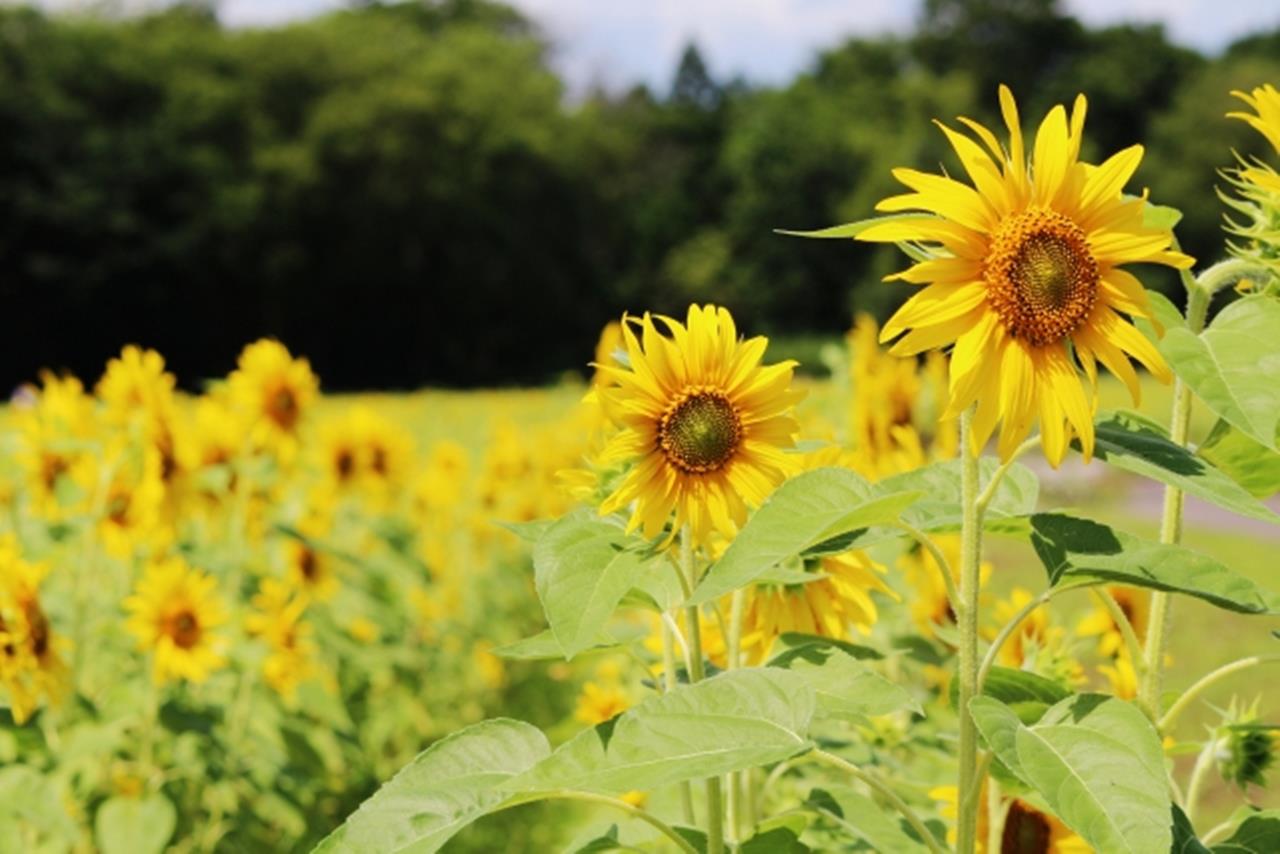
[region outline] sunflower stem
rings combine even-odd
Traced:
[[[722,792],[720,776],[706,778],[705,784],[707,817],[707,854],[724,854],[724,838]],[[690,672],[689,679],[691,684],[702,681],[705,676],[700,626],[700,610],[697,605],[687,606],[686,614],[689,631]],[[696,587],[697,577],[690,526],[686,524],[681,532],[681,568],[687,578],[690,589]]]
[[[1189,822],[1194,825],[1201,795],[1218,746],[1218,738],[1216,734],[1210,736],[1197,758],[1191,774],[1186,793],[1184,811]]]
[[[1150,617],[1138,699],[1140,705],[1157,721],[1160,717],[1165,645],[1171,622],[1171,594],[1155,590],[1151,597]],[[1187,287],[1186,327],[1194,334],[1200,334],[1205,326],[1209,305],[1216,291],[1246,277],[1257,265],[1236,260],[1228,260],[1210,267]],[[1186,447],[1192,407],[1191,389],[1181,377],[1176,377],[1170,425],[1170,440],[1182,447]],[[1181,540],[1184,498],[1182,490],[1168,485],[1165,489],[1159,542],[1174,545]]]
[[[977,798],[973,794],[981,784],[977,763],[977,731],[969,707],[978,690],[978,599],[980,575],[982,509],[978,503],[979,468],[977,455],[972,445],[972,420],[974,407],[969,407],[960,417],[961,501],[962,514],[959,600],[956,613],[960,636],[958,684],[959,740],[958,815],[957,854],[973,854],[976,843]]]
[[[1280,654],[1250,656],[1228,663],[1207,674],[1182,693],[1176,702],[1172,704],[1159,722],[1159,729],[1164,732],[1171,728],[1183,711],[1188,708],[1192,701],[1208,688],[1225,677],[1261,664],[1272,662],[1280,662]]]
[[[669,693],[678,687],[678,676],[676,670],[676,662],[671,624],[674,622],[668,613],[664,613],[661,625],[661,630],[664,675],[664,690]],[[679,789],[683,818],[688,825],[693,826],[697,823],[693,805],[691,784],[686,780],[679,783]]]
[[[739,588],[732,595],[727,636],[728,669],[732,670],[741,667],[742,662],[741,637],[746,601],[746,588]],[[747,771],[740,773],[732,773],[728,774],[727,808],[729,835],[731,840],[740,838],[743,807],[743,791],[748,785]]]

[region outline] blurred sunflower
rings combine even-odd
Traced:
[[[24,472],[24,478],[35,513],[54,520],[80,503],[69,496],[77,494],[83,498],[84,489],[75,485],[88,483],[93,477],[93,441],[98,428],[94,421],[93,400],[86,394],[80,381],[72,376],[60,377],[48,371],[41,373],[41,384],[28,405],[15,408],[20,441],[16,457]]]
[[[278,450],[287,455],[296,446],[297,434],[303,417],[318,392],[318,382],[306,359],[295,359],[279,341],[264,339],[247,346],[239,356],[237,368],[228,378],[228,390],[232,404],[247,416],[253,425],[252,438],[261,445]]]
[[[714,531],[731,538],[746,517],[747,506],[761,503],[792,467],[783,450],[793,446],[798,426],[790,411],[803,394],[790,388],[795,361],[761,366],[768,340],[760,336],[741,342],[728,310],[709,306],[689,308],[686,325],[666,317],[657,318],[671,336],[660,334],[651,316],[625,319],[622,331],[628,364],[615,362],[595,366],[610,382],[598,390],[606,414],[621,429],[602,453],[602,462],[635,461],[619,488],[602,503],[601,514],[632,506],[628,530],[641,528],[648,539],[658,537],[674,511],[673,533],[688,523],[696,544],[707,544]]]
[[[1127,650],[1121,652],[1107,664],[1099,665],[1098,670],[1106,678],[1111,693],[1120,699],[1131,700],[1137,697],[1139,685],[1137,674]]]
[[[955,343],[950,366],[950,400],[943,418],[953,418],[976,402],[971,451],[979,453],[1000,421],[999,453],[1006,459],[1038,419],[1046,458],[1055,466],[1062,461],[1072,435],[1078,436],[1086,459],[1091,457],[1098,360],[1127,384],[1136,404],[1141,390],[1130,355],[1165,383],[1171,380],[1170,370],[1154,345],[1123,317],[1149,317],[1146,290],[1122,265],[1141,261],[1186,269],[1194,260],[1174,250],[1171,230],[1144,225],[1145,198],[1125,198],[1121,193],[1140,163],[1143,147],[1133,145],[1096,166],[1078,160],[1086,108],[1086,98],[1078,95],[1070,117],[1061,105],[1052,108],[1040,125],[1029,159],[1025,151],[1017,106],[1007,86],[998,92],[1010,140],[1006,150],[989,129],[961,117],[978,141],[939,123],[974,185],[910,169],[894,169],[894,176],[914,192],[887,198],[876,207],[883,211],[919,213],[871,225],[857,239],[875,242],[912,242],[929,248],[934,256],[888,278],[928,285],[908,300],[883,328],[883,341],[905,334],[890,351],[897,355],[909,355]],[[1088,394],[1079,379],[1077,359],[1091,383]]]
[[[325,536],[329,530],[329,525],[319,516],[311,515],[298,522],[297,529],[302,538],[290,537],[285,541],[285,562],[287,578],[294,587],[319,601],[328,601],[338,591],[340,584],[334,558],[322,549],[315,546],[314,541]]]
[[[295,700],[298,684],[320,673],[316,662],[317,646],[311,637],[312,629],[303,619],[307,603],[306,596],[275,579],[267,578],[262,581],[252,601],[255,610],[245,617],[245,629],[251,635],[265,641],[269,652],[263,662],[263,675],[266,683],[289,704]]]
[[[105,478],[105,492],[99,496],[101,511],[98,526],[106,551],[116,558],[127,558],[142,550],[157,547],[165,542],[168,533],[162,515],[166,492],[163,478],[163,460],[157,449],[132,447],[118,440],[108,450],[102,464],[103,472],[94,471],[87,473],[90,482],[85,484],[86,489],[97,489],[99,478]]]
[[[955,619],[942,573],[932,554],[921,548],[915,547],[899,556],[898,564],[913,592],[909,604],[910,615],[920,633],[927,638],[936,638],[939,629],[949,629],[955,626]],[[960,536],[953,534],[939,534],[931,537],[951,567],[954,578],[960,565]],[[983,561],[980,565],[980,588],[985,586],[994,568],[990,562]]]
[[[1280,176],[1272,166],[1257,158],[1245,159],[1236,154],[1238,165],[1220,173],[1236,192],[1235,197],[1219,193],[1221,200],[1244,218],[1226,217],[1226,231],[1244,242],[1228,241],[1233,255],[1265,265],[1275,274],[1280,274]],[[1280,91],[1270,84],[1254,88],[1251,92],[1233,91],[1232,95],[1247,104],[1254,112],[1228,112],[1227,117],[1245,121],[1269,141],[1276,152],[1280,154]]]
[[[1055,625],[1050,611],[1046,604],[1031,611],[1002,646],[997,657],[997,663],[1007,667],[1031,671],[1069,686],[1077,685],[1083,678],[1083,669],[1071,654],[1063,627]],[[982,634],[989,639],[994,638],[999,627],[1003,626],[1033,600],[1033,593],[1021,587],[1014,587],[1006,598],[997,600],[991,610],[996,628],[985,629]]]
[[[413,462],[413,439],[405,429],[366,406],[355,406],[341,416],[322,423],[319,433],[320,468],[325,473],[327,487],[340,492],[362,487],[384,495],[397,489],[406,479]]]
[[[618,684],[608,681],[603,682],[587,681],[578,697],[574,715],[576,720],[589,725],[594,725],[608,721],[625,711],[631,704],[626,694]]]
[[[1054,816],[1026,800],[1011,799],[1004,802],[1005,814],[999,854],[1093,854],[1093,849],[1080,837]],[[954,846],[956,838],[954,823],[957,817],[958,789],[952,784],[931,789],[929,795],[941,804],[940,813],[950,821],[947,840]],[[977,814],[977,834],[975,851],[987,852],[989,814],[985,806],[987,802],[985,781],[977,801],[982,805]]]
[[[898,599],[882,577],[887,569],[859,550],[814,561],[810,570],[825,576],[811,582],[794,585],[757,585],[751,589],[744,614],[742,645],[751,663],[759,663],[767,658],[776,639],[782,634],[794,632],[846,640],[854,629],[866,635],[879,617],[877,606],[871,595],[873,591]]]
[[[117,423],[137,423],[140,419],[146,422],[165,419],[171,416],[174,404],[175,377],[165,370],[165,362],[160,353],[133,345],[123,347],[119,357],[109,360],[104,373],[96,387],[96,395],[105,405],[108,418]]]
[[[30,562],[22,558],[14,535],[6,534],[0,538],[0,631],[5,654],[0,657],[0,679],[9,689],[11,715],[19,725],[31,715],[41,695],[54,703],[65,693],[69,675],[58,651],[63,642],[53,632],[40,600],[40,586],[49,570],[48,564]]]
[[[153,654],[153,675],[158,684],[177,679],[201,682],[212,672],[226,666],[225,641],[215,630],[227,622],[227,611],[217,595],[215,579],[191,567],[178,556],[152,561],[124,604],[129,616],[125,627],[137,638],[139,647]]]

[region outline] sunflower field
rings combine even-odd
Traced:
[[[1085,95],[1028,120],[1008,86],[991,93],[1001,124],[939,115],[935,127],[949,159],[934,172],[906,158],[890,174],[903,187],[841,226],[773,235],[781,253],[816,240],[887,245],[904,256],[883,286],[909,294],[885,323],[856,312],[843,338],[821,341],[801,364],[722,305],[695,300],[675,317],[646,310],[600,319],[596,352],[579,354],[585,372],[536,389],[330,394],[305,354],[270,336],[246,343],[229,374],[184,391],[162,352],[128,343],[92,377],[46,369],[16,390],[0,417],[0,852],[359,852],[657,852],[767,854],[852,851],[1017,854],[1275,854],[1280,851],[1280,792],[1270,786],[1280,739],[1280,313],[1280,90],[1266,84],[1232,94],[1240,107],[1220,120],[1255,131],[1271,155],[1241,157],[1221,173],[1226,234],[1214,258],[1191,257],[1176,236],[1184,215],[1133,179],[1146,152],[1137,144],[1090,159]],[[1153,270],[1177,282],[1185,310],[1143,282]]]

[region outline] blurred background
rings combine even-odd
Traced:
[[[930,168],[945,156],[945,140],[928,121],[962,114],[993,122],[998,83],[1012,84],[1029,118],[1083,90],[1091,100],[1085,154],[1093,159],[1140,140],[1148,149],[1138,180],[1156,201],[1185,209],[1180,238],[1191,253],[1212,258],[1222,251],[1221,206],[1208,202],[1231,149],[1260,154],[1263,141],[1242,123],[1225,121],[1230,91],[1280,79],[1280,8],[1273,4],[998,0],[846,3],[815,0],[590,3],[583,0],[427,0],[401,3],[270,0],[86,3],[53,0],[38,6],[0,5],[0,299],[7,327],[0,339],[0,385],[11,389],[46,365],[93,377],[125,341],[159,349],[187,389],[228,371],[244,342],[269,334],[309,357],[329,390],[544,383],[583,365],[603,321],[626,310],[680,311],[692,300],[726,303],[748,330],[773,334],[781,351],[815,365],[818,345],[846,329],[855,308],[885,315],[906,292],[878,280],[902,264],[894,248],[777,237],[773,228],[812,228],[865,217],[892,188],[891,166]]]

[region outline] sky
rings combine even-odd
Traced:
[[[553,61],[574,90],[597,84],[616,90],[641,80],[660,90],[668,86],[683,45],[695,39],[714,76],[727,78],[741,75],[753,83],[783,83],[808,66],[817,50],[839,43],[844,37],[908,31],[918,11],[919,0],[506,0],[537,21],[554,47]],[[1212,54],[1250,31],[1280,28],[1280,3],[1275,0],[1064,0],[1063,6],[1089,24],[1104,25],[1122,22],[1163,22],[1173,40]],[[230,26],[265,26],[302,18],[345,5],[343,0],[219,0],[220,18]],[[163,0],[37,0],[48,8],[146,8],[164,4]]]

